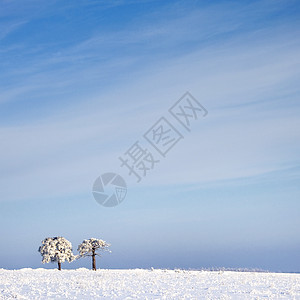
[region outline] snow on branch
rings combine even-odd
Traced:
[[[43,257],[42,262],[43,263],[55,262],[62,263],[66,261],[71,262],[76,259],[76,256],[73,254],[72,249],[72,243],[63,237],[48,237],[42,241],[42,246],[40,246],[38,251],[41,253],[42,257]]]
[[[78,246],[79,255],[80,257],[97,255],[100,256],[102,255],[96,253],[96,251],[100,250],[101,251],[105,251],[112,252],[108,249],[110,245],[110,244],[100,239],[92,238],[85,240]]]

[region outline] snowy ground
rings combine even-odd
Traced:
[[[261,273],[251,272],[211,271],[156,270],[99,270],[95,272],[83,268],[75,270],[59,270],[33,269],[9,270],[0,269],[0,299],[16,299],[95,299],[99,298],[114,299],[260,299],[264,298],[285,299],[300,299],[300,274]]]

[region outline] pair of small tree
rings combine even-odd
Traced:
[[[100,239],[91,238],[82,242],[78,247],[79,255],[74,255],[72,251],[72,243],[63,237],[48,237],[42,241],[42,246],[40,246],[38,250],[43,258],[41,263],[58,262],[58,270],[61,270],[61,263],[66,261],[71,262],[78,258],[89,256],[93,257],[92,258],[92,269],[96,271],[96,255],[101,256],[97,251],[111,251],[107,248],[111,245]]]

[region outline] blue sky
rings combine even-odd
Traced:
[[[29,1],[0,1],[0,169],[1,245],[0,268],[56,267],[50,264],[43,266],[37,249],[44,237],[62,235],[69,239],[75,248],[83,239],[91,237],[103,238],[112,244],[112,253],[105,255],[99,263],[103,268],[193,268],[210,267],[259,268],[273,271],[300,272],[300,206],[299,119],[300,5],[297,1]],[[118,158],[156,122],[186,91],[190,91],[210,113],[194,124],[190,133],[183,130],[184,137],[139,185],[120,164]],[[96,203],[91,192],[94,180],[104,172],[117,172],[127,181],[128,193],[123,203],[113,208],[105,208]],[[87,259],[70,264],[64,263],[63,268],[89,267],[91,262]]]

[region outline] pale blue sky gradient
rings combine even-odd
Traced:
[[[240,268],[259,268],[273,271],[300,272],[300,162],[299,121],[300,5],[297,1],[103,1],[0,1],[0,209],[1,247],[0,268],[56,267],[42,264],[37,248],[44,237],[61,235],[70,240],[75,248],[85,238],[103,238],[112,244],[112,254],[105,254],[99,265],[106,268],[177,268],[225,267]],[[118,158],[156,122],[186,91],[190,91],[209,112],[206,117],[194,123],[191,133],[184,132],[184,138],[139,185],[121,166]],[[128,183],[128,195],[121,205],[110,209],[97,205],[90,190],[95,179],[104,172],[118,172]],[[70,264],[64,263],[63,268],[89,267],[91,262],[87,259]]]

